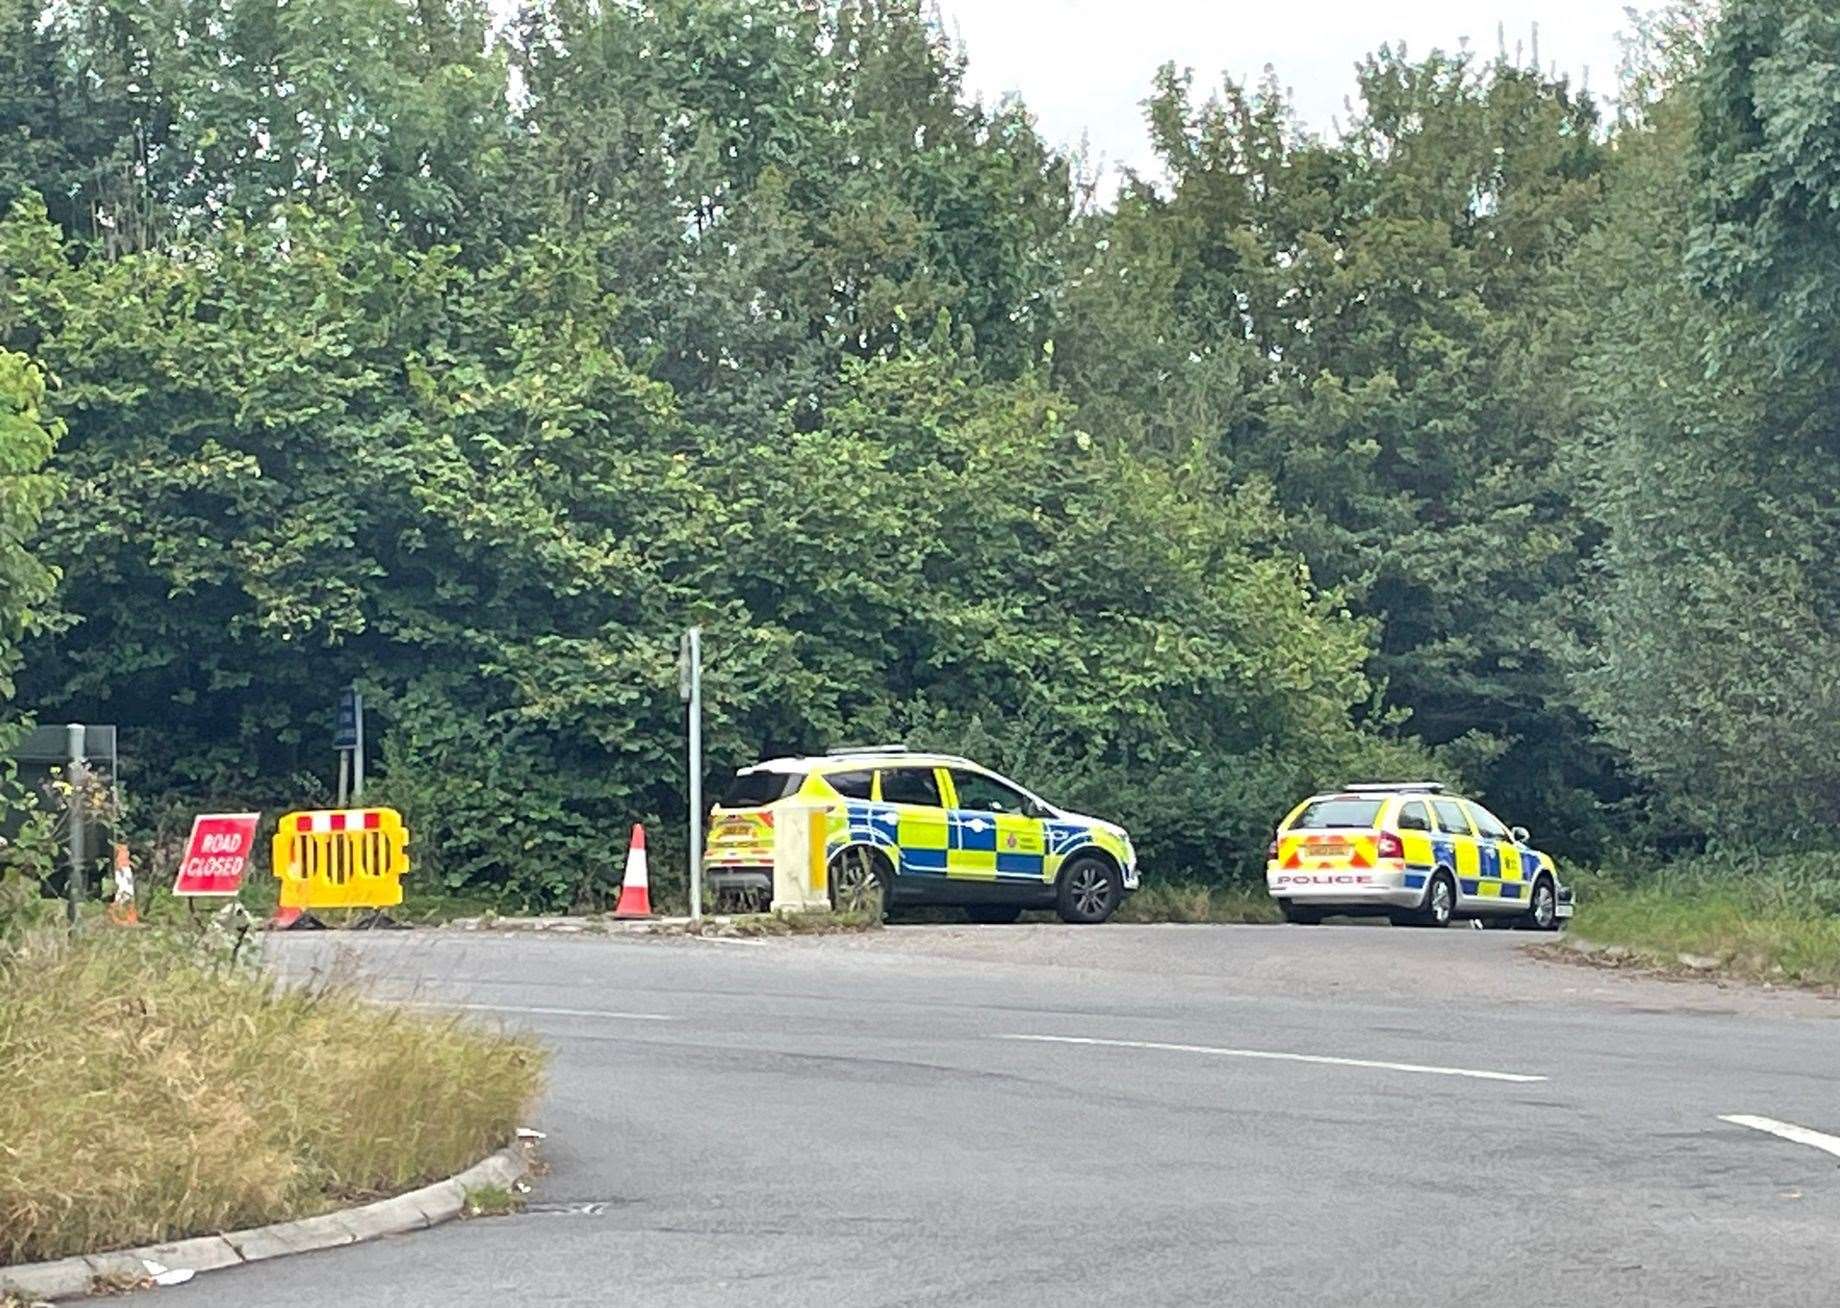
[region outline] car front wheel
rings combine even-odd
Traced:
[[[1056,907],[1061,919],[1069,924],[1092,925],[1103,923],[1112,916],[1122,899],[1122,880],[1116,868],[1103,859],[1093,856],[1081,856],[1074,859],[1063,869],[1057,882]]]
[[[829,860],[828,870],[831,905],[834,912],[862,914],[879,923],[886,913],[889,902],[888,876],[881,856],[872,850],[859,846],[839,851]]]
[[[1524,929],[1548,932],[1556,931],[1559,926],[1556,893],[1552,880],[1542,877],[1534,886],[1528,912],[1520,921]]]

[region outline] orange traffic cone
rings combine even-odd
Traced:
[[[653,916],[651,906],[643,824],[636,823],[633,828],[621,891],[614,914],[615,918],[645,918]]]
[[[135,885],[129,849],[126,844],[116,843],[113,850],[114,862],[115,890],[113,900],[106,910],[107,920],[116,925],[130,926],[138,924]]]

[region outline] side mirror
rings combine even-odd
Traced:
[[[1516,842],[1523,845],[1527,845],[1530,841],[1530,834],[1526,828],[1521,826],[1514,826],[1510,828],[1510,834]]]

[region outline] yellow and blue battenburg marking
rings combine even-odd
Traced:
[[[1124,861],[1125,855],[1109,832],[1077,822],[944,808],[898,808],[870,802],[851,802],[832,806],[828,822],[828,847],[833,854],[850,846],[868,846],[885,852],[900,875],[975,880],[1051,881],[1069,855],[1082,848],[1097,847]]]

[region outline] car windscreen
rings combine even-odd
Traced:
[[[1385,800],[1350,797],[1333,797],[1313,800],[1307,804],[1290,826],[1289,830],[1340,828],[1370,829],[1374,827]]]
[[[718,806],[728,809],[759,807],[771,803],[798,790],[805,777],[799,772],[755,771],[739,773],[723,793]]]

